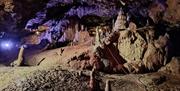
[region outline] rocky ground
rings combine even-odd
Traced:
[[[90,37],[87,31],[79,34],[82,41],[78,45],[74,42],[69,44],[64,47],[48,50],[43,50],[40,45],[36,48],[30,49],[25,52],[25,59],[23,66],[17,67],[6,67],[0,64],[0,91],[71,91],[85,91],[90,90],[89,83],[90,79],[90,75],[92,67],[90,60],[94,49],[93,45],[94,43],[94,39]],[[166,32],[170,37],[169,41],[173,44],[168,44],[171,50],[170,50],[172,58],[167,64],[155,72],[139,74],[108,74],[104,72],[95,71],[95,76],[95,91],[164,91],[180,91],[180,46],[180,41],[179,43],[180,35],[180,23],[180,11],[178,10],[180,6],[179,0],[143,0],[121,0],[129,6],[122,8],[129,8],[128,13],[131,13],[134,19],[131,20],[137,25],[137,29],[147,25],[147,17],[151,18],[155,24],[152,24],[157,31],[154,35],[159,37],[162,32]],[[73,0],[17,0],[0,0],[0,32],[16,33],[15,37],[21,38],[25,36],[24,33],[24,28],[33,27],[33,23],[41,25],[46,24],[52,26],[51,28],[55,30],[62,31],[59,27],[67,27],[67,25],[72,25],[73,28],[68,30],[67,31],[70,37],[75,36],[74,23],[66,24],[67,22],[76,21],[75,23],[84,24],[86,28],[90,22],[90,24],[99,25],[99,23],[107,23],[111,22],[116,17],[120,7],[124,3],[114,0],[111,1],[107,0],[80,0],[72,3]],[[128,59],[135,59],[131,57],[140,57],[135,54],[141,49],[146,49],[141,47],[138,50],[137,47],[136,42],[131,42],[144,36],[142,32],[142,36],[137,36],[132,34],[132,36],[128,35],[128,39],[132,39],[127,44],[125,39],[126,47],[122,44],[120,47],[122,53],[126,53],[122,56]],[[88,19],[86,14],[92,14],[96,16],[89,16],[93,19]],[[5,58],[2,52],[0,50],[0,58]],[[75,15],[76,17],[74,20],[69,17]],[[45,13],[47,16],[46,18],[42,18]],[[131,45],[131,49],[128,47],[127,49],[127,45]],[[34,22],[33,19],[38,20],[38,22]],[[141,53],[140,56],[144,56],[144,50],[142,55]],[[63,14],[58,14],[58,12],[63,12]],[[55,35],[57,37],[55,34],[51,34],[51,37]],[[12,55],[8,53],[7,57]],[[160,15],[164,12],[164,16]],[[155,62],[158,59],[154,58]],[[146,39],[143,43],[147,42]],[[31,26],[25,26],[29,24]],[[158,55],[152,55],[155,57]],[[53,27],[53,22],[55,24]],[[148,23],[151,25],[151,22]],[[121,40],[125,38],[123,37]],[[134,49],[134,45],[136,46]],[[131,54],[129,57],[129,53]],[[148,2],[153,1],[150,3]],[[132,50],[137,49],[134,51]]]
[[[31,67],[27,66],[18,67],[12,68],[14,67],[1,67],[0,72],[0,90],[5,91],[32,91],[36,90],[45,91],[53,91],[51,90],[60,91],[67,91],[71,90],[78,91],[84,91],[90,90],[89,86],[90,74],[91,70],[83,70],[83,62],[85,62],[88,60],[84,60],[82,54],[91,52],[87,50],[92,50],[92,46],[91,48],[88,43],[86,43],[81,45],[75,46],[66,47],[62,48],[43,52],[30,57],[29,56],[29,60],[25,63],[31,65]],[[100,72],[95,72],[96,88],[96,90],[104,91],[108,84],[109,89],[113,91],[169,91],[178,91],[180,90],[179,85],[180,87],[180,76],[179,78],[180,72],[180,58],[178,58],[174,57],[167,65],[163,67],[157,72],[141,74],[126,74],[128,75],[120,74],[108,74]],[[74,60],[75,57],[80,60]],[[61,52],[62,49],[63,49],[65,51]],[[73,55],[69,55],[70,52]],[[82,59],[79,58],[82,57]],[[109,83],[106,82],[108,81]]]
[[[52,66],[44,66],[24,67],[20,67],[14,68],[8,67],[2,67],[0,71],[0,86],[1,86],[0,90],[5,91],[32,91],[36,90],[41,91],[50,91],[54,90],[57,91],[67,91],[71,90],[76,91],[85,91],[89,90],[89,84],[88,86],[89,81],[90,71],[86,70],[75,70],[64,68],[60,66],[56,65]],[[109,84],[109,89],[113,91],[166,91],[179,91],[180,81],[179,83],[180,78],[179,77],[180,70],[179,64],[179,58],[175,58],[168,64],[169,66],[163,68],[158,72],[151,73],[145,74],[131,74],[127,75],[117,74],[107,74],[99,72],[96,72],[96,80],[97,86],[96,90],[104,90],[106,85],[106,82],[109,81],[108,86]],[[175,63],[176,67],[174,65]]]

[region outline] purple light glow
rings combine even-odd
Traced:
[[[6,50],[11,50],[13,48],[13,44],[12,41],[6,40],[8,41],[2,41],[0,44],[1,49]]]
[[[70,8],[67,12],[63,13],[64,17],[63,17],[60,19],[46,19],[46,17],[48,13],[47,8],[51,8],[55,7],[59,4],[66,4],[64,5],[73,4],[73,3],[74,0],[50,0],[46,5],[46,7],[44,7],[44,11],[37,12],[35,17],[27,22],[25,29],[27,29],[31,31],[33,29],[38,29],[36,28],[40,25],[45,25],[49,27],[49,28],[40,38],[40,40],[45,39],[49,40],[49,42],[52,42],[52,40],[55,36],[59,41],[66,41],[65,35],[63,35],[68,26],[70,21],[69,21],[68,17],[74,16],[78,16],[79,20],[80,19],[85,16],[90,15],[94,15],[102,17],[109,17],[111,18],[116,16],[119,10],[115,5],[109,5],[114,3],[112,2],[107,2],[111,4],[107,5],[105,5],[101,3],[91,3],[97,0],[81,0],[77,2],[85,2],[89,5],[86,6],[82,5],[78,5],[80,6]],[[129,21],[131,16],[138,18],[140,22],[140,20],[148,17],[148,8],[144,6],[149,5],[147,1],[145,0],[145,1],[138,2],[140,1],[134,1],[134,3],[129,3],[126,8],[129,15]],[[154,2],[158,0],[152,0]],[[145,22],[141,23],[144,24],[144,23]],[[58,12],[61,13],[63,12]],[[161,1],[163,0],[159,0]],[[56,16],[55,14],[54,16]]]

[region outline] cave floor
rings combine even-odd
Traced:
[[[71,90],[78,91],[85,91],[89,89],[88,85],[89,81],[90,71],[86,70],[76,70],[65,68],[60,67],[62,66],[57,65],[56,66],[52,66],[46,67],[42,66],[30,67],[19,67],[15,68],[9,67],[2,67],[0,70],[0,90],[5,91],[26,91],[24,90],[31,91],[37,90],[46,91],[52,90],[57,91],[67,91]],[[130,74],[126,75],[118,74],[106,74],[101,72],[97,72],[95,77],[96,79],[96,83],[98,84],[96,89],[99,90],[104,90],[106,81],[108,80],[109,82],[109,88],[113,91],[164,91],[179,91],[180,89],[180,79],[177,75],[167,74],[164,72],[159,72],[144,74]]]
[[[77,64],[81,64],[79,63],[73,64],[73,61],[71,64],[67,64],[71,58],[77,57],[81,54],[91,52],[88,50],[92,50],[92,46],[89,46],[89,42],[81,45],[62,48],[47,51],[31,56],[27,62],[27,64],[31,65],[32,66],[10,67],[1,67],[0,70],[0,90],[5,91],[33,91],[37,90],[44,91],[67,91],[71,90],[76,91],[84,91],[89,90],[90,70],[84,70],[80,69],[81,67]],[[109,81],[109,89],[113,91],[179,91],[180,89],[180,78],[179,73],[173,72],[168,72],[167,70],[163,70],[169,67],[169,66],[163,68],[157,72],[142,74],[129,74],[125,75],[121,74],[109,74],[100,72],[96,72],[95,75],[96,82],[96,86],[95,90],[102,91],[105,89],[107,80]],[[172,64],[170,61],[171,66],[174,61],[172,61]],[[72,66],[76,65],[76,67]]]

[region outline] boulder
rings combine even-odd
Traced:
[[[158,70],[161,72],[163,72],[171,74],[180,74],[180,58],[178,57],[173,57],[171,61],[166,65],[160,69]]]

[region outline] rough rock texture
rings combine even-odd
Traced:
[[[167,3],[168,7],[166,11],[165,10],[164,20],[165,20],[172,23],[176,23],[180,22],[180,10],[177,9],[180,8],[180,1],[178,0],[167,0]]]
[[[170,52],[169,51],[170,40],[169,36],[165,30],[164,32],[161,30],[157,30],[154,28],[150,26],[140,28],[136,28],[136,24],[130,23],[128,28],[125,27],[125,23],[124,17],[126,17],[127,16],[120,13],[119,14],[114,27],[115,31],[118,33],[119,37],[117,41],[117,46],[119,51],[119,55],[121,55],[126,61],[127,62],[123,65],[131,72],[135,71],[134,70],[138,72],[142,72],[141,71],[146,69],[151,70],[156,70],[160,67],[166,64],[170,56],[169,55]],[[162,34],[158,34],[159,31],[162,31]],[[113,39],[113,37],[112,37],[110,43]],[[123,23],[120,23],[121,21]],[[122,26],[123,28],[123,29],[121,28]],[[117,23],[118,21],[119,23]]]
[[[79,45],[75,46],[70,46],[57,49],[47,51],[39,53],[36,53],[36,55],[31,55],[26,57],[25,60],[24,64],[27,65],[33,66],[38,65],[45,65],[45,66],[57,64],[64,65],[66,67],[70,67],[76,69],[82,69],[83,67],[83,65],[82,64],[87,61],[88,63],[89,59],[90,53],[92,53],[93,46],[92,48],[91,44],[92,40],[93,39],[89,40]],[[88,54],[88,56],[85,55]]]
[[[0,6],[2,7],[3,12],[7,13],[11,19],[10,21],[9,19],[9,23],[14,23],[10,25],[14,28],[7,29],[10,31],[22,32],[22,28],[32,29],[36,28],[40,25],[44,24],[50,26],[50,27],[49,31],[53,32],[57,32],[60,33],[61,31],[64,32],[64,28],[65,28],[66,28],[69,23],[69,17],[74,16],[76,16],[81,19],[89,15],[97,16],[101,18],[102,18],[101,22],[105,22],[104,21],[113,19],[116,16],[120,6],[122,6],[121,2],[117,0],[110,1],[106,0],[85,0],[87,1],[81,0],[77,1],[69,0],[59,0],[61,1],[53,0],[38,0],[40,1],[34,0],[28,0],[20,1],[22,0],[17,0],[13,2],[13,0],[1,0]],[[154,2],[159,1],[157,0],[152,0],[154,1],[148,0],[141,1],[137,0],[132,0],[134,1],[126,1],[127,7],[123,8],[126,12],[130,12],[129,13],[130,18],[133,18],[133,22],[135,18],[140,19],[140,21],[136,22],[140,25],[145,25],[146,20],[142,20],[148,17],[147,13],[148,11],[148,7]],[[2,26],[2,28],[6,28],[10,27],[7,24],[6,26]],[[80,19],[81,23],[85,23],[85,21],[81,20]],[[3,20],[4,23],[8,20]],[[160,3],[165,3],[163,2],[157,2]],[[25,12],[28,10],[30,12]],[[53,34],[48,34],[51,35],[55,35]],[[4,31],[3,29],[0,31]],[[62,34],[59,35],[62,36]],[[63,28],[59,28],[62,27],[63,27]]]
[[[17,77],[15,74],[19,75],[18,72],[22,72],[20,73],[25,75],[22,76],[22,75],[17,78],[14,78],[12,80],[10,76],[9,78],[11,83],[5,88],[2,87],[5,86],[5,84],[1,84],[1,90],[3,91],[7,91],[11,90],[16,91],[22,91],[29,90],[27,91],[42,90],[48,90],[46,91],[52,90],[57,91],[61,90],[62,91],[66,91],[73,90],[80,91],[88,89],[88,77],[84,76],[81,76],[76,72],[67,71],[63,70],[59,67],[46,68],[42,70],[42,68],[36,67],[37,68],[32,68],[35,71],[31,71],[31,68],[27,68],[29,69],[23,68],[25,69],[24,71],[21,69],[16,69],[9,72],[14,72],[14,76],[15,77]],[[8,74],[8,72],[5,72],[5,74]],[[31,72],[31,73],[29,72],[30,70]],[[3,78],[2,76],[1,78]],[[7,79],[6,81],[8,81]],[[11,71],[11,68],[10,69]]]
[[[68,20],[68,17],[76,15],[80,18],[81,18],[88,15],[94,15],[102,17],[100,18],[106,17],[110,18],[114,18],[117,14],[118,8],[123,5],[117,0],[110,1],[106,0],[85,0],[87,1],[81,0],[77,1],[69,0],[59,0],[61,1],[53,0],[38,0],[40,1],[32,0],[28,0],[20,1],[22,0],[17,0],[13,2],[13,0],[1,0],[0,3],[0,9],[2,13],[0,13],[0,16],[4,13],[8,14],[11,19],[9,23],[14,23],[10,25],[15,27],[12,29],[8,29],[11,31],[18,31],[26,26],[28,22],[29,21],[33,19],[33,22],[29,25],[36,23],[34,27],[38,26],[37,24],[41,25],[45,23],[50,22],[55,23],[52,21],[63,22],[64,20]],[[164,19],[170,22],[171,21],[177,22],[179,19],[178,20],[179,15],[178,6],[179,8],[178,0],[172,0],[174,1],[168,0],[167,2],[163,1],[159,0],[146,0],[142,1],[136,0],[131,1],[127,0],[128,1],[125,1],[127,7],[123,8],[127,12],[130,14],[130,18],[133,18],[133,22],[134,21],[140,25],[145,25],[147,20],[143,20],[149,16],[154,19],[154,21],[158,21],[157,18],[153,18],[154,17],[159,16],[159,13],[161,13],[165,12],[165,16]],[[41,16],[43,15],[47,15],[46,20],[39,24],[40,21],[45,19]],[[56,19],[53,19],[53,15],[54,17],[55,15],[61,19],[60,21]],[[166,11],[164,11],[166,8],[166,3],[167,3],[168,7]],[[58,12],[62,12],[63,14],[58,15]],[[56,23],[57,25],[56,24],[57,27],[62,24]],[[5,28],[5,27],[9,28],[7,26],[3,26],[0,28]],[[9,21],[6,19],[2,21],[4,22]],[[62,10],[58,8],[63,8],[66,10]],[[138,22],[135,20],[139,19]],[[28,10],[30,12],[25,12]],[[153,14],[150,13],[152,12]],[[41,20],[39,21],[36,20]],[[149,15],[148,14],[149,11]]]
[[[118,43],[118,48],[120,52],[120,56],[121,55],[128,61],[126,62],[130,62],[134,60],[134,61],[137,60],[142,60],[144,54],[143,54],[146,49],[147,48],[145,48],[147,44],[145,40],[139,33],[135,33],[133,34],[132,32],[128,31],[121,31],[120,34],[120,36],[118,40],[119,40]]]
[[[163,67],[158,71],[162,72],[162,71],[167,73],[170,74],[174,74],[175,75],[180,74],[180,59],[177,57],[173,57],[171,61],[164,67]]]
[[[103,22],[109,23],[114,19],[123,3],[116,0],[17,0],[13,2],[10,0],[0,0],[0,31],[16,32],[17,35],[22,37],[20,32],[22,28],[26,28],[30,31],[41,25],[45,25],[51,27],[39,39],[46,39],[64,42],[64,40],[69,40],[76,42],[77,35],[87,35],[87,37],[80,37],[80,45],[76,46],[72,46],[74,43],[67,47],[47,51],[39,53],[32,53],[32,55],[27,54],[24,64],[35,67],[18,67],[14,68],[4,67],[0,69],[0,90],[9,91],[13,90],[18,91],[31,90],[53,90],[57,91],[61,90],[64,91],[75,90],[83,91],[88,89],[89,73],[77,71],[71,71],[71,68],[80,70],[85,69],[91,69],[93,65],[89,61],[93,49],[92,46],[92,42],[87,33],[77,34],[80,32],[76,30],[75,25],[73,21],[77,21],[76,24],[83,24],[87,26],[92,23],[96,26]],[[165,24],[161,25],[163,12],[165,12],[163,19],[171,23],[175,23],[179,22],[179,0],[167,0],[168,6],[166,10],[164,0],[123,0],[125,5],[122,9],[127,13],[127,22],[133,21],[137,23],[137,27],[141,26],[148,25],[147,18],[151,18],[157,25],[154,30],[145,29],[145,30],[139,32],[135,29],[128,31],[121,31],[118,45],[120,53],[127,61],[132,68],[139,71],[138,65],[144,65],[150,70],[160,66],[165,65],[165,67],[161,68],[159,72],[144,74],[114,75],[100,73],[95,77],[98,83],[97,90],[104,90],[106,80],[110,80],[110,89],[113,91],[152,91],[161,90],[165,91],[174,90],[180,91],[179,64],[179,58],[174,58],[166,65],[168,54],[167,54],[169,43],[168,44],[169,38],[163,31],[167,32],[171,34],[171,41],[175,41],[175,45],[179,43],[179,36],[177,32],[178,31],[177,27],[165,30]],[[96,18],[92,21],[86,17],[93,17],[90,15],[95,15]],[[179,49],[178,44],[174,50]],[[134,61],[135,65],[130,63],[130,62]],[[75,16],[75,20],[72,19],[72,16]],[[84,20],[91,21],[90,23],[85,21]],[[172,30],[176,30],[176,32],[171,32]],[[63,36],[67,34],[68,38]],[[150,31],[155,31],[155,35],[154,33]],[[159,22],[161,26],[158,26]],[[59,65],[57,66],[52,66],[53,65]]]
[[[4,11],[9,12],[13,12],[14,7],[13,2],[13,0],[1,0],[0,3],[1,6],[4,6]]]
[[[52,50],[48,51],[38,54],[33,57],[31,55],[29,62],[35,62],[30,64],[35,66],[33,67],[28,67],[6,68],[1,68],[0,73],[2,75],[0,78],[0,85],[1,89],[5,90],[6,91],[13,90],[17,91],[22,90],[22,91],[27,90],[52,90],[59,91],[73,90],[77,91],[88,90],[89,75],[90,71],[81,71],[83,72],[77,71],[72,71],[70,68],[76,69],[80,69],[84,66],[79,64],[85,60],[86,56],[81,55],[86,52],[88,53],[88,50],[92,50],[93,48],[88,45],[90,44],[86,43],[80,46],[73,46],[65,48]],[[162,70],[161,72],[155,73],[143,74],[115,75],[105,74],[101,73],[97,74],[96,79],[98,84],[97,89],[100,90],[104,90],[105,88],[105,84],[106,80],[109,80],[110,88],[113,91],[135,91],[133,90],[142,91],[152,91],[161,90],[165,91],[172,90],[179,90],[179,84],[180,86],[179,79],[179,74],[173,75],[177,72],[175,68],[174,70],[174,65],[170,65],[169,64],[173,64],[175,63],[172,60],[168,65],[170,66],[166,66],[164,67],[171,68],[171,72],[170,73],[166,73],[167,71]],[[35,67],[39,62],[40,64],[41,65]],[[61,65],[59,66],[53,66],[52,68],[52,65]],[[74,55],[69,55],[69,53],[71,53]],[[179,62],[178,60],[177,60],[175,64]],[[35,58],[36,60],[32,59]],[[63,58],[65,59],[60,59]],[[62,64],[64,63],[65,65]]]
[[[22,28],[24,28],[25,24],[26,23],[28,19],[32,18],[36,12],[40,10],[44,5],[45,2],[46,4],[46,0],[41,1],[31,0],[23,0],[25,1],[17,0],[16,1],[10,0],[1,0],[0,3],[0,8],[1,6],[0,11],[1,11],[0,15],[1,17],[3,20],[0,21],[0,23],[2,23],[5,25],[1,26],[0,27],[1,27],[0,31],[5,31],[17,32],[21,33]],[[7,15],[1,15],[2,14],[4,13]],[[25,12],[28,10],[30,12]],[[8,28],[6,29],[4,30],[4,28]],[[12,27],[14,28],[11,28]]]
[[[166,64],[169,57],[168,52],[169,54],[169,46],[168,48],[169,43],[168,40],[169,40],[167,35],[163,35],[158,37],[160,38],[156,39],[154,37],[152,37],[156,35],[150,34],[148,32],[156,32],[156,31],[149,29],[151,30],[147,30],[142,33],[136,32],[132,32],[127,30],[123,31],[120,32],[120,36],[118,40],[118,47],[120,54],[123,58],[127,60],[127,65],[126,65],[127,67],[129,62],[130,64],[128,65],[135,66],[131,68],[134,68],[138,70],[143,69],[143,64],[147,69],[152,70],[154,70]],[[146,33],[148,33],[148,34],[144,34]]]
[[[1,0],[0,3],[0,31],[8,31],[12,33],[19,38],[25,37],[24,32],[28,32],[26,31],[21,31],[25,28],[32,29],[36,28],[41,25],[45,25],[50,26],[50,27],[47,32],[45,32],[42,36],[38,36],[30,37],[29,40],[35,41],[35,45],[36,44],[41,42],[36,40],[48,39],[51,43],[53,43],[59,41],[63,42],[68,40],[66,39],[65,39],[63,35],[64,31],[68,30],[67,28],[73,26],[69,26],[71,22],[71,17],[76,17],[79,24],[85,25],[86,29],[88,25],[98,25],[103,22],[104,23],[106,23],[112,27],[113,24],[111,24],[112,20],[114,20],[121,6],[126,13],[128,13],[128,17],[127,18],[128,22],[132,20],[136,23],[138,27],[143,26],[147,24],[147,18],[151,17],[152,18],[160,15],[159,14],[159,13],[163,13],[166,5],[164,0],[147,0],[139,1],[141,0],[136,0],[130,1],[132,0],[122,1],[125,3],[125,7],[119,0],[108,1],[110,0],[80,0],[76,1],[70,0],[36,0],[17,0],[13,2],[11,1],[13,0]],[[171,7],[168,7],[164,19],[169,22],[170,22],[171,19],[167,18],[168,16],[175,15],[179,16],[177,15],[179,14],[173,14],[179,11],[172,6],[178,6],[178,1],[174,0],[174,3],[167,0],[167,4]],[[153,12],[156,14],[152,14],[148,15],[148,12]],[[95,18],[93,19],[88,19],[88,17],[92,17],[95,16]],[[157,18],[154,18],[153,21],[158,21]],[[178,21],[178,19],[174,19],[171,21]],[[172,11],[176,11],[175,12],[169,13],[167,13]],[[11,10],[6,10],[5,8],[9,9]],[[89,21],[94,21],[90,23],[89,22]],[[25,12],[28,10],[30,12]],[[74,31],[74,28],[71,29]],[[9,2],[6,4],[4,3]],[[157,10],[155,9],[158,8]],[[13,12],[10,11],[12,10]],[[170,14],[172,15],[167,15]]]
[[[45,90],[50,91],[48,90],[61,91],[67,91],[71,90],[76,91],[88,90],[89,89],[88,84],[90,72],[88,71],[79,71],[68,69],[64,69],[60,66],[52,66],[46,67],[42,66],[32,67],[28,68],[24,67],[18,68],[1,68],[0,73],[1,77],[0,78],[0,86],[1,86],[0,90],[5,91],[14,90],[12,91],[41,90]],[[104,90],[105,88],[105,83],[108,79],[109,81],[109,86],[110,90],[115,91],[135,91],[133,90],[142,91],[156,91],[161,90],[165,91],[172,90],[178,91],[180,88],[179,89],[180,84],[179,80],[180,80],[179,76],[175,76],[171,74],[167,74],[162,72],[157,73],[141,74],[120,75],[115,75],[117,74],[111,75],[97,72],[95,77],[96,79],[97,85],[98,83],[96,90]]]

